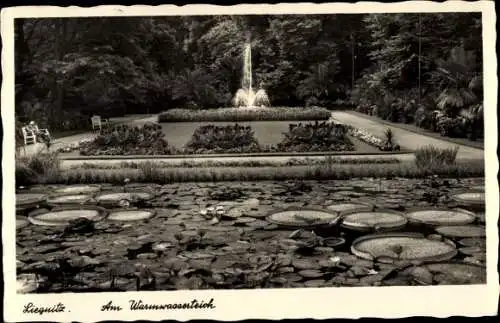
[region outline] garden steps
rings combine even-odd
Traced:
[[[396,142],[404,149],[412,151],[427,145],[432,145],[442,149],[451,148],[458,146],[459,148],[457,158],[462,159],[484,159],[484,150],[470,147],[463,145],[452,143],[448,141],[434,138],[392,126],[387,125],[353,113],[341,111],[332,111],[332,119],[337,122],[351,125],[357,128],[362,128],[376,136],[383,138],[387,128],[390,128],[394,133]]]

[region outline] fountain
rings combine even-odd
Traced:
[[[245,46],[244,54],[242,86],[236,93],[233,102],[236,107],[265,107],[270,105],[269,99],[265,90],[261,88],[255,93],[252,87],[252,69],[251,50],[251,46],[249,42]]]

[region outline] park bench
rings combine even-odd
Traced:
[[[100,132],[101,131],[103,127],[109,126],[109,119],[102,118],[101,116],[95,115],[91,117],[92,126],[92,130],[95,131],[97,128]]]

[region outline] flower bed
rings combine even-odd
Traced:
[[[349,134],[354,137],[368,144],[377,148],[382,151],[399,151],[401,147],[397,144],[389,143],[387,139],[383,139],[376,136],[370,133],[364,129],[360,129],[349,126]]]
[[[284,133],[284,138],[277,146],[277,151],[284,152],[339,151],[355,151],[355,146],[347,136],[348,132],[348,127],[344,125],[331,122],[314,122],[316,123],[296,124],[290,124],[288,132]]]
[[[157,124],[148,123],[141,127],[134,127],[123,125],[119,125],[105,130],[92,141],[81,142],[79,146],[80,154],[85,156],[92,155],[167,155],[176,153],[176,149],[169,145],[167,141],[163,138],[164,134],[161,130],[161,126]]]
[[[330,113],[327,109],[318,107],[303,108],[303,107],[254,107],[250,108],[226,108],[203,110],[173,109],[160,114],[157,121],[161,123],[172,122],[191,122],[202,121],[215,122],[232,121],[236,122],[249,121],[282,121],[321,120],[328,120],[330,117]]]
[[[262,151],[250,126],[243,126],[236,124],[233,125],[223,126],[208,125],[200,127],[196,129],[191,139],[187,144],[183,153],[190,154],[223,153],[249,153]]]

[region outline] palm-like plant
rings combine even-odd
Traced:
[[[442,60],[438,61],[438,67],[436,75],[441,81],[441,85],[444,89],[437,98],[437,107],[447,115],[453,117],[458,116],[463,109],[468,109],[471,105],[476,104],[481,99],[482,85],[481,77],[474,72],[475,66],[475,57],[461,46],[454,49],[447,61]]]

